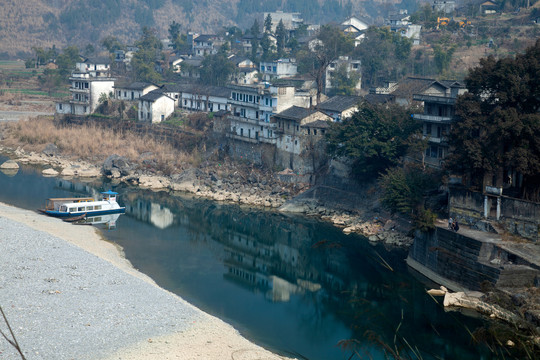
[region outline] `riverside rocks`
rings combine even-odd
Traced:
[[[8,160],[4,162],[4,163],[0,165],[0,169],[13,170],[17,170],[19,169],[19,165],[15,161],[11,160]]]
[[[393,246],[409,246],[413,239],[393,230],[393,226],[385,226],[380,220],[371,218],[364,214],[351,214],[346,212],[320,206],[315,202],[287,202],[302,191],[308,188],[306,184],[297,184],[283,183],[276,175],[246,164],[231,163],[203,164],[197,168],[190,168],[170,176],[161,175],[151,168],[143,171],[123,157],[116,154],[109,156],[100,168],[82,161],[68,161],[61,157],[53,155],[54,151],[51,145],[47,154],[27,153],[20,148],[13,153],[21,163],[50,165],[51,169],[45,172],[49,176],[84,177],[98,177],[102,175],[131,185],[158,191],[184,192],[217,201],[231,202],[246,205],[278,209],[283,212],[296,212],[320,218],[342,228],[344,233],[359,233],[369,238],[372,243],[381,242]]]

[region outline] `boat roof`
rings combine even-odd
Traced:
[[[91,197],[75,197],[71,198],[49,198],[48,201],[94,201],[95,199]]]
[[[101,194],[106,195],[118,195],[118,193],[116,192],[114,192],[110,190],[109,190],[105,192],[101,192]]]

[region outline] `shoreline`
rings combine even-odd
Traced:
[[[283,360],[288,358],[273,353],[249,341],[230,325],[202,311],[171,292],[157,286],[152,279],[136,270],[123,256],[119,247],[102,239],[97,228],[84,226],[77,226],[27,210],[0,203],[0,223],[4,233],[0,246],[10,248],[0,258],[6,266],[0,274],[0,285],[4,298],[1,304],[26,357],[32,353],[34,359],[47,358],[48,349],[40,349],[41,339],[34,339],[38,334],[30,328],[39,322],[47,324],[47,345],[59,342],[66,347],[54,347],[56,358],[83,358],[73,354],[80,342],[81,351],[87,346],[101,346],[98,357],[86,354],[86,358],[107,360],[120,359],[152,360],[165,359],[211,359],[236,358],[248,360],[266,359]],[[129,315],[116,321],[113,329],[106,325],[109,318],[120,317],[124,306],[104,310],[102,303],[93,304],[96,300],[80,291],[75,291],[73,301],[69,296],[78,284],[80,289],[90,289],[102,295],[108,293],[107,287],[121,283],[142,289],[143,295],[138,301],[116,289],[101,300],[108,304],[129,304]],[[170,323],[174,313],[159,311],[144,303],[154,304],[154,297],[174,312],[178,311],[183,321],[164,329],[164,324]],[[3,339],[0,343],[0,354],[8,359],[18,359],[18,354]],[[85,322],[82,331],[92,329],[94,338],[105,337],[105,345],[98,345],[98,340],[79,338],[84,336],[77,327],[79,320]],[[80,263],[73,265],[55,261],[54,254],[57,248],[61,250],[60,256],[70,259],[82,258]],[[144,315],[152,312],[152,318],[142,325],[138,323],[128,324],[127,317]],[[63,321],[55,322],[55,311],[74,308],[84,315],[61,313],[57,315]],[[32,244],[39,243],[38,239],[46,238],[47,244],[42,250],[38,245],[31,249],[23,246],[27,240]],[[46,296],[42,290],[44,278],[49,272],[55,275],[45,279],[55,290],[49,290]],[[98,264],[98,269],[85,269],[87,261]],[[75,337],[73,346],[66,346],[66,337]],[[31,282],[7,280],[37,277]],[[44,254],[36,264],[33,252]],[[17,266],[9,266],[14,257],[24,260],[16,262]],[[91,312],[95,316],[88,320],[85,315]],[[72,273],[76,267],[79,273],[76,278]],[[23,293],[26,300],[18,303]],[[48,245],[55,249],[49,254]],[[31,239],[24,239],[25,234],[30,235]],[[35,302],[31,301],[34,297],[41,300]],[[25,326],[25,319],[32,324]],[[105,283],[95,285],[99,280]],[[114,330],[114,336],[107,335]],[[0,328],[5,329],[2,322]]]
[[[26,152],[20,148],[14,150],[0,145],[0,152],[17,162],[33,165],[47,165],[51,167],[43,170],[43,175],[71,178],[88,179],[101,177],[110,179],[115,182],[122,182],[128,185],[159,192],[166,191],[173,193],[178,192],[213,201],[256,207],[317,218],[340,229],[346,234],[358,234],[366,237],[372,243],[381,242],[390,247],[410,247],[414,239],[406,234],[410,230],[404,227],[403,221],[379,214],[370,214],[369,210],[358,213],[340,210],[310,202],[297,202],[294,198],[310,188],[302,183],[299,187],[276,180],[272,175],[270,179],[263,179],[264,185],[259,185],[254,179],[249,181],[239,190],[235,189],[239,182],[231,182],[226,172],[220,176],[215,168],[205,169],[208,173],[203,173],[200,168],[192,168],[175,175],[167,176],[143,172],[122,176],[120,170],[114,164],[114,160],[107,171],[101,166],[79,160],[71,161],[61,156],[47,155],[42,153]],[[259,174],[243,174],[248,178],[261,176]],[[240,171],[234,171],[235,175]]]

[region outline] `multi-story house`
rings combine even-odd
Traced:
[[[358,96],[334,96],[320,103],[317,108],[326,114],[332,117],[333,121],[337,121],[338,122],[350,117],[357,111],[359,104],[362,98]]]
[[[174,111],[175,100],[158,90],[154,90],[143,96],[138,99],[138,120],[141,121],[153,123],[158,123],[166,120]]]
[[[84,61],[76,63],[76,67],[69,78],[70,83],[69,94],[70,92],[69,100],[57,103],[56,106],[56,112],[62,114],[87,115],[93,113],[99,105],[99,99],[103,94],[108,97],[114,93],[114,83],[115,79],[110,76],[110,59],[85,59]]]
[[[275,125],[270,122],[271,116],[284,110],[294,105],[308,108],[313,105],[313,95],[308,92],[298,92],[293,86],[240,86],[230,85],[231,95],[229,102],[231,114],[230,119],[231,127],[230,137],[237,140],[254,143],[263,142],[275,144],[277,139],[274,131]]]
[[[203,56],[215,54],[219,51],[220,47],[226,42],[221,36],[207,34],[209,35],[204,35],[194,36],[192,46],[192,52],[194,56]]]
[[[339,56],[336,60],[332,61],[328,66],[326,70],[325,83],[325,92],[327,93],[333,88],[332,81],[332,74],[339,69],[343,67],[345,68],[348,77],[353,73],[358,76],[358,80],[355,86],[355,90],[357,91],[361,90],[361,61],[359,60],[350,59],[348,56]]]
[[[113,85],[115,98],[118,100],[135,101],[142,96],[150,92],[159,88],[160,87],[152,83],[140,82],[134,82],[129,84],[116,84],[114,87]]]
[[[303,20],[300,13],[286,13],[282,11],[278,11],[274,12],[264,12],[264,20],[270,15],[272,21],[271,32],[275,33],[277,27],[281,21],[283,23],[284,27],[287,31],[291,32],[299,28],[303,24]]]
[[[278,135],[276,145],[276,163],[282,167],[291,169],[298,176],[303,176],[308,174],[312,174],[325,162],[326,158],[324,147],[324,136],[327,129],[332,118],[320,111],[296,106],[293,106],[273,116],[272,121],[276,126],[275,131]],[[310,181],[310,179],[304,179],[304,181]]]
[[[268,81],[278,78],[277,79],[294,76],[297,74],[297,65],[295,59],[279,59],[275,61],[265,62],[261,62],[259,66],[259,70],[263,77],[263,80]]]
[[[423,123],[423,137],[428,140],[428,145],[425,151],[425,162],[430,165],[436,167],[440,167],[449,150],[447,139],[454,116],[455,110],[455,104],[457,96],[465,92],[465,87],[460,83],[453,81],[442,81],[439,83],[445,87],[445,91],[440,94],[413,94],[413,101],[423,102],[424,110],[423,114],[413,114],[413,118]]]
[[[230,97],[231,91],[229,88],[225,87],[201,85],[197,84],[191,84],[186,86],[182,89],[180,102],[179,106],[184,109],[195,111],[214,112],[223,111],[228,111],[229,107],[228,102]]]

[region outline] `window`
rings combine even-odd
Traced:
[[[90,211],[94,210],[94,207],[92,206],[87,206],[86,209],[86,211]]]
[[[314,135],[317,135],[317,129],[314,129]]]
[[[88,89],[89,87],[89,83],[85,83],[84,85],[85,89]]]
[[[63,104],[59,103],[59,110],[62,110],[62,105]]]
[[[81,212],[79,211],[85,211],[85,207],[79,207],[78,206],[77,211]]]
[[[425,135],[431,135],[432,131],[432,125],[431,123],[427,123],[426,126],[426,131]]]
[[[94,209],[97,210],[101,210],[102,208],[102,206],[100,205],[96,205]]]

